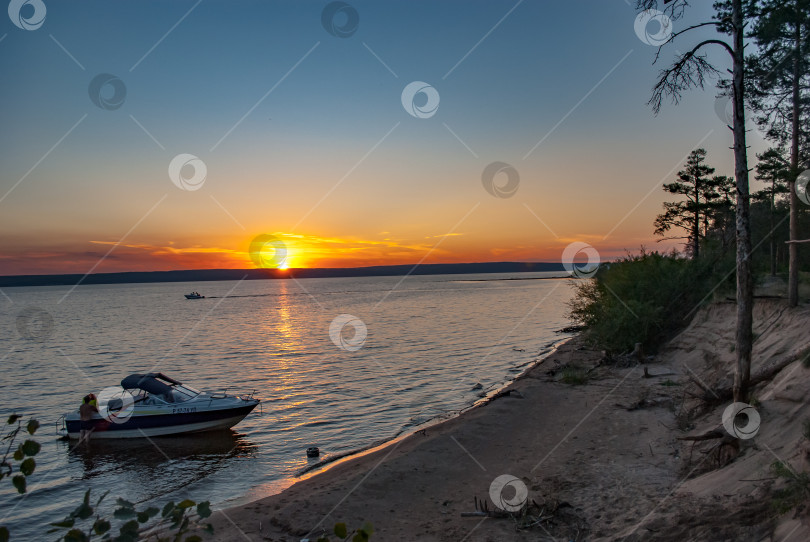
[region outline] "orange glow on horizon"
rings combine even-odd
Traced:
[[[381,232],[378,239],[348,238],[274,232],[270,236],[281,241],[286,250],[285,259],[278,264],[265,266],[286,272],[291,269],[318,268],[351,268],[368,266],[497,262],[559,262],[566,246],[573,240],[583,239],[597,249],[603,262],[626,255],[628,243],[636,253],[644,243],[652,250],[666,251],[673,248],[662,243],[651,247],[642,239],[617,239],[610,242],[584,235],[568,238],[532,238],[507,244],[494,239],[482,241],[472,234],[434,235],[413,239],[395,237],[388,232]],[[99,240],[90,241],[90,246],[84,245],[27,251],[19,257],[9,254],[0,255],[0,263],[20,270],[3,274],[39,274],[86,273],[90,268],[95,273],[205,269],[249,269],[258,267],[250,254],[250,245],[255,236],[240,235],[217,240],[216,244],[206,245],[181,240],[156,243],[134,241],[125,244]],[[271,263],[274,255],[272,247],[261,260]],[[58,270],[53,265],[55,261],[61,262]]]

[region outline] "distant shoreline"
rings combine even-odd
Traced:
[[[486,262],[481,263],[401,265],[358,267],[354,268],[306,268],[282,270],[276,269],[216,269],[104,273],[88,274],[18,275],[0,276],[0,288],[8,287],[110,284],[173,282],[196,282],[246,280],[259,280],[293,278],[328,278],[382,276],[468,274],[545,272],[565,272],[563,265],[558,262]]]

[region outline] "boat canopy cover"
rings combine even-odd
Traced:
[[[133,374],[126,377],[121,381],[121,387],[125,389],[140,389],[152,394],[161,395],[165,395],[170,393],[173,385],[180,385],[181,383],[160,373],[148,373],[146,374]]]

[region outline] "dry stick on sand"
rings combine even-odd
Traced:
[[[715,429],[707,432],[700,435],[679,437],[678,436],[677,440],[688,441],[702,441],[715,439],[722,438],[727,434],[719,429]]]
[[[721,454],[723,447],[730,446],[735,454],[739,452],[739,439],[733,437],[720,429],[715,429],[699,435],[680,437],[676,440],[685,441],[692,441],[692,445],[690,449],[689,458],[689,464],[691,464],[694,449],[698,442],[710,440],[721,439],[720,442],[703,453],[708,454],[716,453],[715,459],[720,463],[724,462]]]
[[[759,373],[759,374],[750,378],[749,389],[753,389],[753,387],[763,382],[770,381],[787,366],[796,361],[806,359],[810,353],[810,348],[806,348],[798,353],[788,357],[777,363],[772,367]],[[712,396],[705,395],[701,398],[708,403],[719,403],[733,398],[733,388],[730,386],[716,390],[712,390],[695,379],[689,378],[705,391],[710,392]]]
[[[646,365],[643,369],[644,369],[643,378],[652,378],[666,376],[675,375],[678,374],[674,372],[654,373],[649,373],[648,368]]]

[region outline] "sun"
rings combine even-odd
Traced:
[[[298,239],[291,235],[278,233],[274,234],[261,234],[254,238],[249,244],[249,255],[254,267],[284,271],[306,267],[306,261],[302,257],[303,252],[298,244]]]

